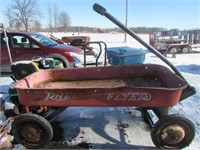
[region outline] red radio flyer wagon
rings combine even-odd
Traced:
[[[150,64],[140,64],[117,66],[108,66],[81,68],[52,69],[39,71],[34,73],[15,83],[13,87],[17,89],[20,104],[24,107],[24,113],[15,118],[12,128],[16,140],[27,148],[38,148],[45,145],[51,141],[53,134],[53,130],[49,121],[60,112],[67,107],[72,106],[99,107],[97,106],[110,107],[140,107],[146,117],[147,117],[152,128],[151,136],[154,143],[158,148],[169,148],[176,149],[183,148],[189,145],[193,139],[195,134],[195,128],[192,122],[188,119],[179,115],[169,115],[169,111],[171,107],[176,105],[180,101],[194,94],[195,94],[195,89],[186,82],[186,81],[174,66],[167,61],[164,57],[138,37],[107,12],[105,8],[95,3],[93,7],[96,12],[97,12],[105,16],[127,32],[130,35],[137,40],[171,67],[171,69],[160,65]],[[160,119],[154,124],[147,110],[151,109],[157,116]],[[48,113],[49,108],[57,110],[52,113]]]

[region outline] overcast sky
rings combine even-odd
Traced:
[[[200,0],[128,0],[128,27],[136,27],[140,26],[144,27],[161,27],[170,29],[172,28],[187,29],[196,28],[200,28]],[[105,7],[109,13],[118,18],[121,22],[125,23],[126,9],[126,0],[35,0],[38,2],[38,6],[43,15],[42,16],[41,22],[44,26],[47,22],[47,9],[49,4],[53,5],[56,4],[59,11],[66,11],[70,17],[72,26],[84,26],[105,28],[112,27],[117,27],[107,19],[93,11],[92,7],[94,3],[98,3]],[[0,19],[1,22],[5,22],[5,18],[3,12],[7,6],[13,2],[13,0],[0,0],[1,4],[0,3],[0,8],[1,12]]]

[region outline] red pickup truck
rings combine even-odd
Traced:
[[[76,67],[83,64],[83,54],[83,50],[77,47],[64,44],[59,44],[46,36],[38,33],[28,32],[7,32],[8,41],[10,49],[12,60],[13,62],[21,60],[31,60],[32,58],[40,56],[41,57],[50,57],[62,61],[64,65],[64,67]],[[9,68],[10,62],[8,52],[6,44],[6,40],[3,31],[1,34],[1,41],[0,45],[1,53],[1,72],[8,71],[10,70],[10,66]],[[91,64],[96,62],[96,57],[97,56],[89,55],[87,59],[87,64]]]

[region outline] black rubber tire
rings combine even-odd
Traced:
[[[16,141],[26,147],[26,148],[33,149],[41,148],[46,145],[52,140],[53,136],[53,129],[50,123],[44,118],[36,114],[28,113],[27,113],[19,116],[15,119],[12,125],[12,132]]]
[[[181,149],[187,146],[191,143],[195,136],[195,127],[193,123],[188,119],[180,115],[169,115],[160,119],[154,126],[151,132],[151,137],[153,142],[157,148],[172,149]]]
[[[189,46],[185,46],[181,48],[181,53],[188,53],[190,51],[190,47]]]
[[[176,47],[172,47],[169,49],[169,53],[172,54],[177,54],[178,53],[178,49]]]
[[[70,66],[68,60],[63,56],[59,54],[51,54],[46,57],[48,58],[53,58],[53,59],[62,61],[62,62],[64,66],[64,68],[69,68]]]

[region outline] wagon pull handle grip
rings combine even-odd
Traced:
[[[94,12],[95,11],[100,14],[104,16],[106,13],[106,9],[102,6],[96,3],[93,5]]]

